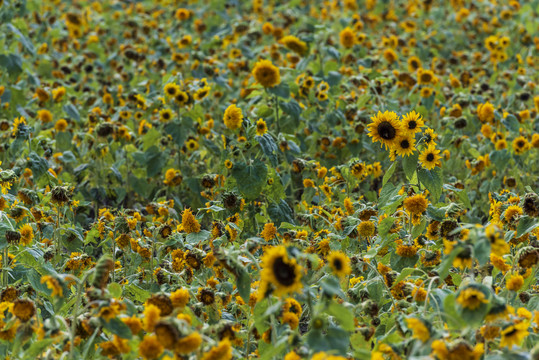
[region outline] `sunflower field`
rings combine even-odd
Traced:
[[[42,360],[63,359],[225,360],[238,359],[331,360],[363,359],[502,360],[538,360],[539,352],[539,0],[36,0],[0,0],[0,359]]]

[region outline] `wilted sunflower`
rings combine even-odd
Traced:
[[[372,122],[368,126],[369,131],[368,136],[371,137],[373,142],[380,142],[381,146],[385,146],[385,148],[392,148],[396,140],[402,131],[402,124],[399,122],[397,114],[394,112],[385,111],[383,114],[379,111],[377,115],[371,117]]]
[[[266,88],[273,87],[280,83],[280,77],[279,68],[273,65],[271,61],[267,60],[259,60],[255,65],[252,71],[252,74],[257,82]]]
[[[461,290],[456,300],[461,306],[465,308],[470,310],[474,310],[478,308],[483,304],[487,304],[489,301],[486,296],[483,292],[473,287],[468,287],[462,290]]]
[[[274,287],[274,294],[277,296],[283,296],[297,291],[302,288],[301,277],[302,277],[301,273],[302,269],[295,259],[288,255],[286,247],[282,246],[277,246],[269,249],[266,252],[262,257],[262,266],[261,279],[262,283],[261,288],[267,290],[270,285]]]
[[[236,104],[231,104],[225,111],[223,119],[226,127],[232,130],[236,130],[240,128],[243,120],[243,117],[242,110],[235,105]]]
[[[416,194],[405,199],[404,202],[404,207],[408,213],[412,214],[413,215],[419,215],[423,214],[426,210],[428,205],[428,201],[423,194]]]
[[[510,325],[502,329],[501,333],[502,337],[500,342],[500,346],[502,347],[506,346],[510,348],[515,345],[519,346],[529,333],[528,328],[528,322],[521,322],[519,323]]]
[[[439,155],[440,151],[435,148],[435,145],[429,145],[426,149],[421,152],[419,156],[419,160],[421,163],[422,167],[428,170],[432,170],[433,169],[437,166],[441,166],[441,156]]]
[[[290,50],[291,50],[299,55],[303,55],[307,50],[307,45],[306,43],[295,36],[291,35],[289,35],[280,39],[280,43]]]

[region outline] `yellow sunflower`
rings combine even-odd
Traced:
[[[502,347],[506,346],[510,348],[515,345],[519,346],[527,335],[529,334],[528,329],[528,324],[525,322],[521,322],[516,324],[505,327],[501,332],[502,337],[500,342],[500,346]]]
[[[415,138],[411,135],[403,135],[398,138],[394,144],[393,149],[394,150],[395,150],[397,155],[399,155],[403,157],[412,155],[416,149],[415,146]]]
[[[421,127],[425,126],[424,125],[424,122],[421,115],[420,114],[415,112],[416,111],[411,111],[402,117],[402,129],[407,133],[412,135],[416,133],[421,131]]]
[[[369,131],[368,136],[371,137],[373,142],[381,142],[381,147],[385,146],[386,149],[392,147],[398,137],[402,131],[402,126],[398,119],[397,113],[393,112],[386,111],[382,113],[379,111],[377,115],[371,117],[372,123],[367,126]]]
[[[433,169],[437,166],[441,166],[441,156],[439,155],[440,151],[435,148],[435,145],[429,145],[426,149],[421,152],[419,156],[419,160],[421,163],[422,167],[428,170],[432,170]]]
[[[334,274],[339,277],[343,277],[348,275],[351,273],[350,260],[342,251],[332,251],[328,257],[328,262]]]
[[[231,104],[225,111],[223,119],[226,127],[232,130],[236,130],[240,128],[242,123],[243,117],[242,110],[235,105],[236,104]]]
[[[279,69],[268,60],[259,60],[255,65],[252,71],[252,74],[257,82],[266,88],[270,87],[274,87],[280,83],[280,74]]]
[[[299,291],[302,287],[301,279],[302,275],[301,273],[302,269],[295,259],[288,255],[286,247],[282,246],[277,246],[268,249],[262,257],[261,286],[262,293],[265,295],[271,285],[274,289],[274,294],[277,296],[282,296]]]

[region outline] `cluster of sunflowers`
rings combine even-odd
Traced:
[[[539,71],[538,0],[420,0],[240,1],[0,0],[0,357],[8,359],[108,359],[181,360],[282,359],[288,360],[407,359],[460,360],[539,359]]]

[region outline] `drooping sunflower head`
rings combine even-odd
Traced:
[[[302,269],[295,259],[288,254],[286,247],[282,246],[277,246],[268,249],[262,258],[261,289],[265,294],[271,291],[270,287],[273,288],[275,296],[283,296],[300,290],[302,286],[301,279],[302,275],[301,273]]]
[[[225,111],[223,119],[226,127],[232,130],[235,130],[240,128],[242,123],[243,117],[242,111],[240,107],[239,109],[235,104],[231,104]]]
[[[398,137],[402,131],[402,126],[398,119],[398,115],[394,112],[386,111],[384,113],[378,112],[378,114],[372,117],[371,116],[372,123],[367,126],[369,131],[368,136],[372,137],[372,142],[380,142],[381,146],[385,146],[386,149],[392,147]]]
[[[279,69],[268,60],[259,60],[255,65],[253,69],[252,73],[256,81],[266,88],[270,87],[274,87],[280,83],[280,74]]]
[[[474,310],[478,308],[483,304],[488,304],[489,300],[484,292],[472,286],[468,286],[460,291],[456,301],[464,308],[471,310]]]

